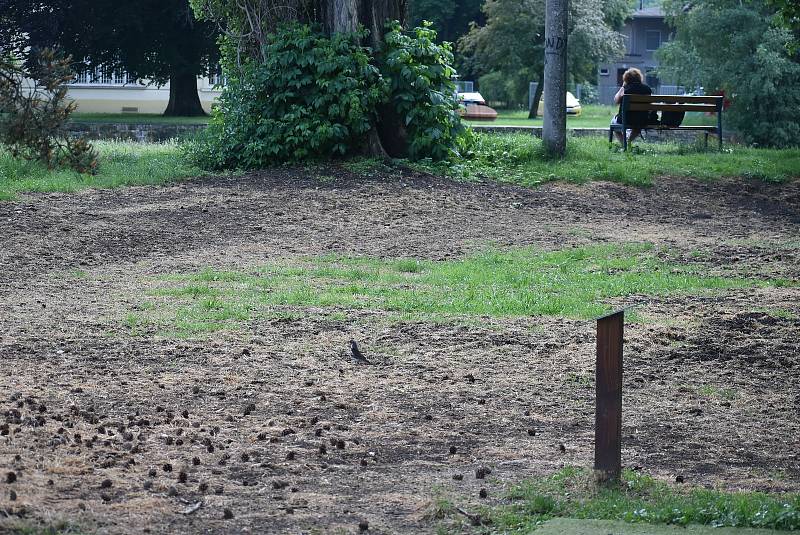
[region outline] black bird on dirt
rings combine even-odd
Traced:
[[[371,364],[364,356],[361,352],[356,341],[351,339],[349,342],[351,352],[351,356],[354,362],[361,364]]]

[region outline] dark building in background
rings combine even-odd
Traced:
[[[622,84],[622,74],[629,68],[634,67],[640,69],[645,76],[646,82],[656,94],[680,94],[684,92],[682,87],[670,85],[668,81],[660,80],[655,73],[658,63],[654,53],[663,44],[671,38],[672,29],[666,24],[663,12],[659,6],[647,6],[641,1],[640,8],[636,10],[626,24],[622,32],[625,36],[626,54],[616,62],[600,64],[598,71],[598,89],[600,104],[613,104],[613,98],[618,89]]]

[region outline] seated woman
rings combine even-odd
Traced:
[[[650,87],[643,83],[642,73],[639,69],[633,68],[629,68],[623,75],[623,86],[619,89],[614,98],[614,102],[620,105],[618,113],[612,120],[612,124],[621,124],[621,103],[624,94],[652,95],[652,91]],[[641,129],[647,126],[649,112],[645,111],[629,111],[626,116],[626,125],[630,127],[630,134],[627,142],[631,142],[641,134]],[[624,133],[618,131],[614,133],[622,144]]]

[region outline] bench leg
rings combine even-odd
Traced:
[[[707,151],[708,148],[708,136],[709,136],[708,132],[705,132],[704,135],[705,138],[704,147]]]
[[[609,143],[612,143],[613,141],[613,129],[609,128]]]

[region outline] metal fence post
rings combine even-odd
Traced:
[[[596,395],[595,442],[595,457],[594,466],[599,479],[606,481],[618,481],[621,474],[622,387],[623,363],[623,341],[624,309],[597,319]]]

